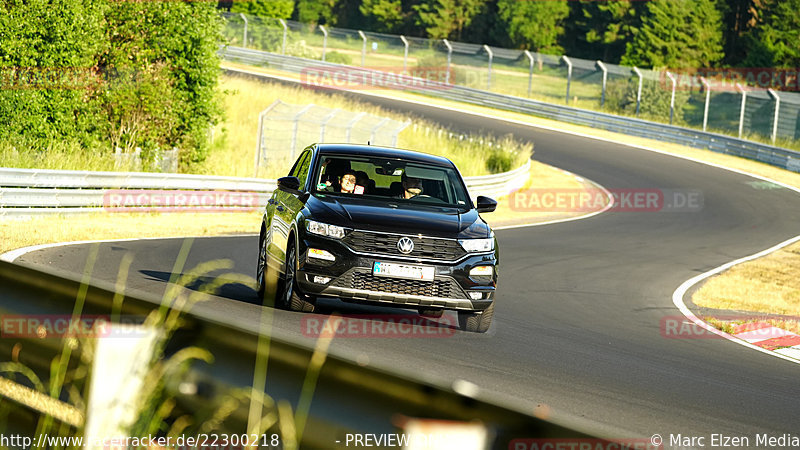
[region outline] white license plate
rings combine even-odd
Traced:
[[[381,262],[374,262],[373,270],[373,274],[377,276],[381,276],[412,279],[423,280],[429,281],[434,280],[435,268],[431,267],[410,265],[397,264]]]

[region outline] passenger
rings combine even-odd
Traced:
[[[420,179],[411,177],[407,177],[405,173],[403,173],[402,178],[403,194],[403,198],[408,199],[416,196],[421,194],[423,190],[422,183]]]
[[[340,192],[343,193],[353,194],[354,193],[359,193],[363,194],[363,186],[361,186],[360,192],[355,192],[357,185],[357,180],[356,173],[351,170],[347,170],[342,176],[340,182]]]

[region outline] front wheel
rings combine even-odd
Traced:
[[[489,328],[493,319],[494,303],[493,301],[484,311],[479,313],[475,312],[458,312],[458,318],[459,328],[465,331],[483,333],[485,333]]]
[[[285,273],[281,284],[283,289],[279,291],[279,297],[277,303],[281,308],[299,312],[312,312],[316,309],[314,302],[306,297],[298,288],[296,280],[296,260],[296,247],[293,241],[290,241],[286,253]]]

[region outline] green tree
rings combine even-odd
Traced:
[[[498,11],[500,19],[506,24],[508,34],[514,46],[520,48],[527,48],[538,51],[553,53],[563,52],[563,48],[557,43],[564,32],[563,22],[569,14],[569,7],[566,0],[534,1],[498,0]]]
[[[234,1],[230,12],[243,13],[266,18],[272,18],[289,19],[292,15],[295,5],[294,0],[244,0],[242,1]]]
[[[717,0],[717,8],[721,11],[723,23],[723,39],[725,59],[725,63],[733,65],[740,64],[747,56],[748,35],[758,24],[763,18],[767,4],[772,2],[768,0]]]
[[[403,26],[410,16],[410,12],[403,10],[403,3],[399,0],[364,0],[359,7],[360,12],[367,18],[373,19],[378,25],[380,29],[376,31],[392,33],[397,31]]]
[[[712,0],[652,0],[647,5],[647,10],[642,19],[642,24],[632,41],[627,44],[626,52],[621,61],[625,65],[632,65],[642,67],[655,67],[686,68],[709,67],[722,59],[722,44],[721,17]]]
[[[768,5],[764,15],[763,23],[751,32],[748,41],[749,53],[745,63],[750,66],[763,67],[798,67],[800,63],[800,48],[798,44],[800,37],[800,0],[776,0]]]
[[[641,13],[645,4],[641,2],[632,2],[628,0],[610,0],[602,2],[583,0],[579,2],[571,2],[572,11],[565,27],[567,31],[563,39],[566,52],[571,56],[590,59],[599,59],[606,62],[618,63],[625,52],[627,43],[631,41],[634,33],[639,28]]]
[[[297,18],[300,22],[309,23],[317,23],[335,25],[337,21],[336,19],[335,8],[337,5],[337,0],[298,0],[297,5]]]
[[[429,37],[434,39],[451,38],[460,40],[464,29],[469,26],[472,20],[483,8],[487,0],[429,0],[413,7],[418,15],[417,23],[424,27]]]

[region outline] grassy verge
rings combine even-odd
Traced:
[[[508,137],[477,136],[453,136],[450,131],[435,124],[407,114],[401,114],[358,102],[341,95],[297,87],[291,87],[278,83],[264,83],[245,78],[222,76],[221,85],[226,92],[225,99],[226,120],[216,131],[214,150],[209,157],[197,170],[201,173],[208,174],[238,176],[254,176],[254,156],[257,139],[258,114],[278,99],[294,105],[312,104],[356,113],[362,112],[413,124],[402,131],[398,137],[398,147],[416,150],[447,157],[454,162],[465,176],[493,173],[487,165],[486,153],[490,151],[499,154],[506,171],[523,165],[532,151],[532,145],[518,142]],[[284,165],[274,164],[259,173],[260,177],[275,178],[284,175],[293,161]],[[299,149],[315,141],[299,142]],[[310,137],[301,134],[301,139]]]

